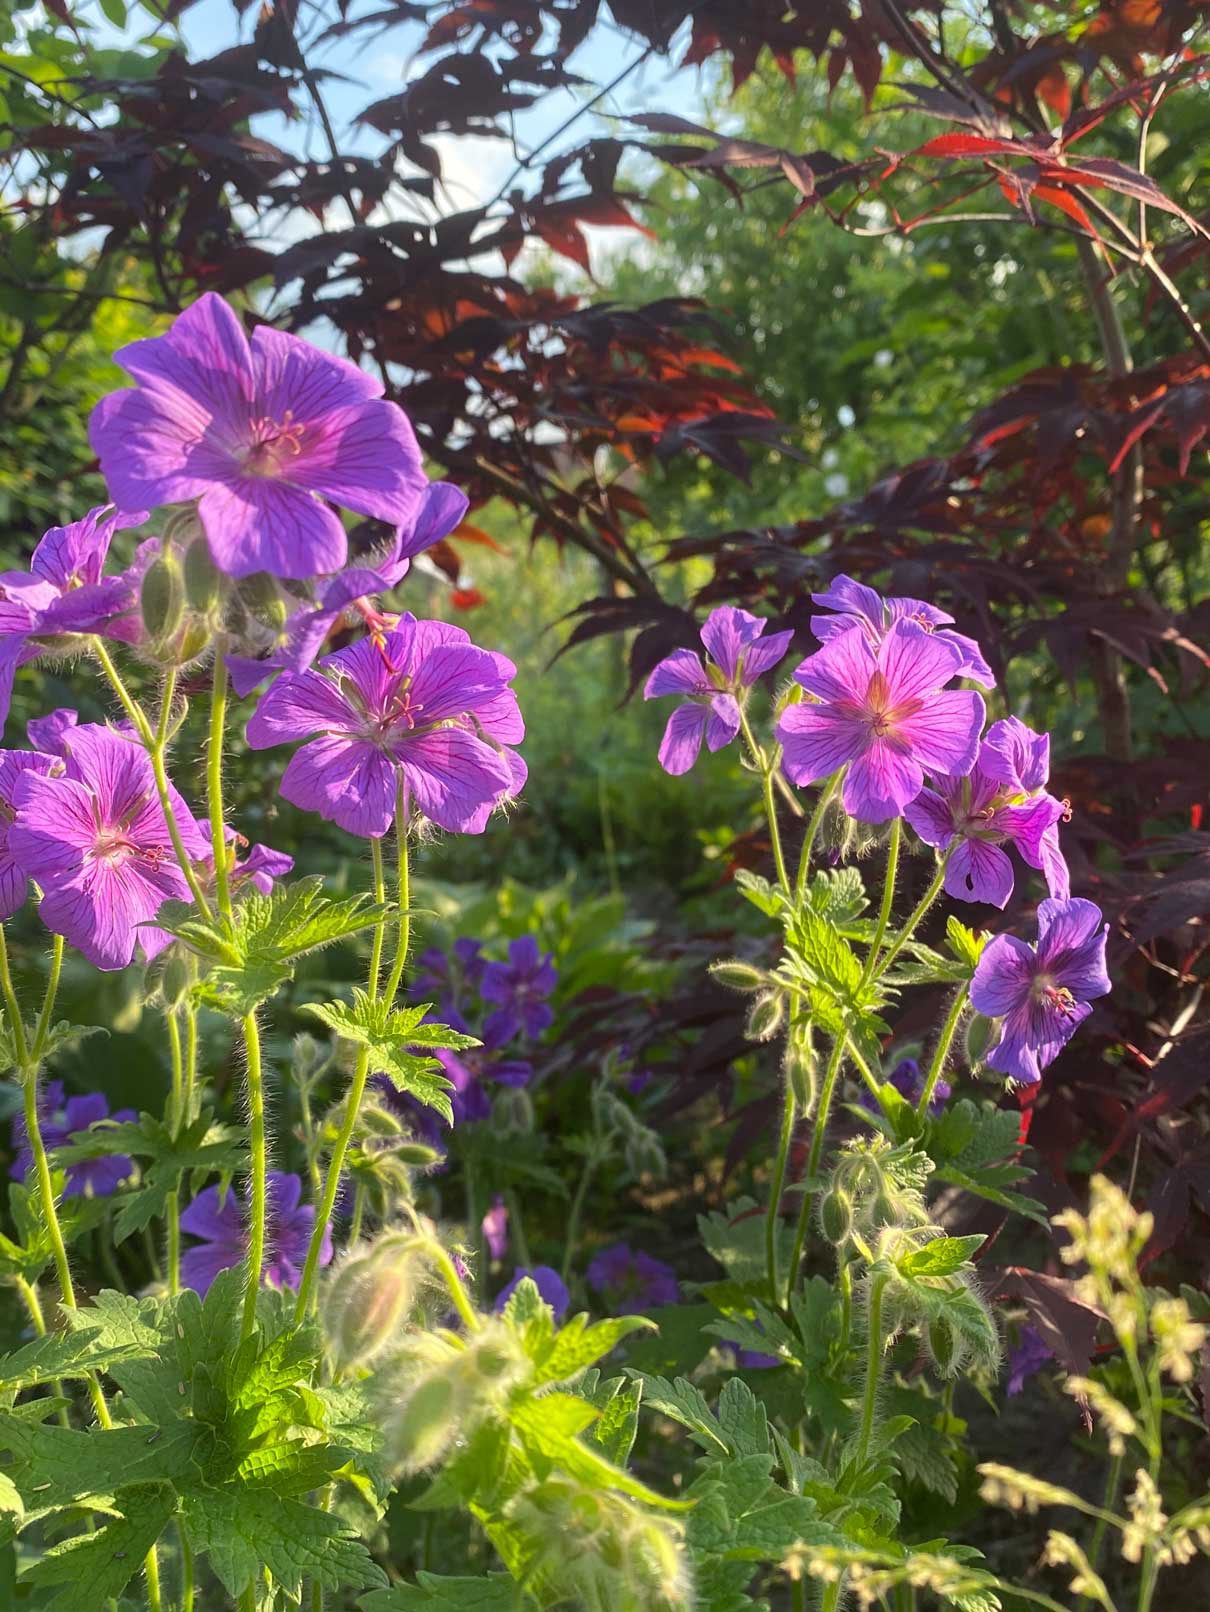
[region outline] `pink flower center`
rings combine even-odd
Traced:
[[[1038,975],[1033,982],[1031,994],[1034,1001],[1063,1016],[1068,1016],[1074,1011],[1076,1004],[1074,996],[1069,989],[1057,985],[1052,976],[1044,973]]]
[[[883,739],[893,735],[898,725],[918,712],[922,702],[913,698],[894,704],[892,693],[884,673],[878,668],[871,677],[864,700],[862,714],[873,738]]]
[[[293,421],[292,411],[287,410],[280,422],[268,417],[262,417],[249,423],[249,437],[240,454],[241,467],[246,475],[269,478],[280,476],[291,461],[302,452],[304,426]]]

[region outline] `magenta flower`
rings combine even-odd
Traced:
[[[623,1311],[633,1307],[642,1310],[658,1306],[681,1302],[681,1289],[675,1273],[671,1267],[641,1250],[635,1250],[625,1243],[619,1243],[597,1254],[587,1266],[586,1278],[589,1285],[604,1297],[612,1308]]]
[[[676,650],[653,669],[644,691],[644,699],[672,695],[686,700],[671,713],[659,751],[659,762],[666,772],[675,776],[688,772],[697,760],[703,739],[712,753],[732,741],[740,730],[740,695],[782,659],[792,639],[792,631],[781,631],[762,638],[767,622],[730,605],[713,610],[699,632],[707,653],[707,660],[687,649]]]
[[[101,725],[83,725],[69,730],[64,737],[66,760],[63,774],[54,776],[26,769],[12,791],[17,814],[8,832],[8,850],[22,872],[44,890],[38,913],[51,931],[62,935],[100,970],[120,969],[131,962],[138,941],[152,954],[168,942],[163,932],[148,926],[166,899],[190,899],[188,883],[174,856],[168,828],[157,796],[150,759],[136,740]],[[170,797],[187,853],[200,860],[207,854],[207,843],[182,798],[172,789]]]
[[[38,1094],[39,1127],[45,1147],[50,1151],[66,1144],[75,1133],[89,1130],[91,1126],[107,1119],[123,1122],[137,1120],[137,1114],[129,1109],[117,1111],[111,1116],[105,1095],[96,1091],[65,1099],[62,1081],[49,1081],[40,1086]],[[134,1171],[133,1159],[125,1155],[107,1154],[73,1163],[66,1168],[65,1197],[102,1197],[112,1195]],[[18,1112],[12,1121],[12,1140],[17,1152],[9,1173],[11,1178],[23,1182],[34,1163],[23,1113]]]
[[[561,1321],[567,1310],[570,1298],[566,1285],[557,1271],[548,1266],[539,1265],[531,1268],[518,1267],[512,1279],[497,1297],[494,1307],[496,1313],[502,1312],[521,1281],[527,1277],[533,1280],[541,1297],[553,1309],[555,1321]]]
[[[835,578],[826,592],[811,594],[813,602],[839,614],[810,618],[811,630],[820,643],[827,643],[854,627],[859,628],[875,651],[893,624],[902,620],[912,621],[953,645],[962,657],[958,674],[977,682],[987,689],[994,687],[995,679],[978,643],[972,638],[951,629],[954,617],[925,601],[904,597],[884,598],[872,589],[841,573]]]
[[[238,1197],[230,1188],[221,1196],[217,1184],[200,1191],[180,1217],[181,1230],[201,1240],[185,1252],[181,1260],[181,1284],[204,1296],[220,1272],[244,1263],[248,1254],[248,1233]],[[298,1288],[314,1226],[316,1213],[312,1204],[301,1204],[301,1180],[297,1174],[269,1171],[266,1180],[266,1230],[261,1282],[276,1288]],[[319,1259],[321,1267],[330,1263],[333,1252],[330,1230],[325,1228]]]
[[[390,549],[385,555],[344,571],[327,581],[314,605],[305,606],[290,615],[269,654],[258,658],[227,656],[227,664],[235,691],[244,698],[276,671],[304,672],[314,664],[332,630],[342,618],[356,617],[355,604],[367,623],[383,631],[395,618],[386,618],[370,607],[370,598],[396,587],[410,568],[411,559],[447,536],[463,519],[469,502],[463,493],[448,483],[428,483],[416,522],[411,529],[400,528]]]
[[[250,747],[259,749],[299,739],[310,740],[292,757],[279,786],[285,798],[363,837],[383,836],[393,820],[398,780],[402,780],[406,807],[450,831],[481,833],[495,805],[518,790],[525,777],[524,763],[506,746],[522,738],[525,730],[508,679],[516,669],[506,659],[474,647],[459,630],[405,616],[393,633],[362,641],[323,660],[321,670],[282,675],[262,698],[246,729]]]
[[[960,650],[912,622],[896,622],[874,650],[860,631],[845,631],[799,665],[793,676],[815,700],[788,707],[777,724],[776,735],[783,748],[783,770],[793,783],[804,786],[847,768],[841,795],[846,813],[862,821],[879,822],[895,817],[922,791],[924,771],[963,775],[973,766],[985,713],[983,698],[973,691],[942,689],[961,669]]]
[[[966,777],[937,777],[936,790],[924,788],[904,812],[905,819],[926,843],[943,850],[958,842],[946,865],[945,891],[957,900],[988,902],[1003,909],[1013,891],[1013,866],[1003,846],[1012,843],[1026,863],[1044,872],[1051,896],[1065,899],[1070,893],[1070,876],[1059,843],[1058,825],[1067,815],[1067,805],[1043,790],[1049,774],[1049,737],[1034,733],[1015,717],[993,723],[980,746],[976,764]]]
[[[101,399],[90,418],[90,439],[112,493],[122,507],[139,508],[198,500],[198,511],[217,567],[236,578],[264,571],[287,579],[335,573],[346,563],[345,529],[326,500],[400,526],[415,519],[426,485],[416,438],[404,412],[382,399],[383,385],[351,363],[268,326],[258,326],[249,343],[239,319],[219,297],[208,293],[177,317],[167,334],[129,344],[114,355],[137,384]]]
[[[552,953],[542,954],[536,937],[528,935],[510,941],[508,962],[488,962],[483,971],[479,991],[484,1001],[498,1004],[497,1009],[486,1018],[483,1035],[499,1046],[523,1032],[531,1039],[537,1039],[554,1021],[554,1014],[547,1001],[558,981]]]
[[[491,1259],[498,1261],[504,1257],[508,1244],[509,1215],[505,1201],[502,1196],[496,1195],[492,1206],[483,1217],[481,1227],[485,1245]]]
[[[916,1058],[902,1058],[892,1069],[887,1077],[887,1082],[914,1107],[918,1103],[924,1091],[925,1077]],[[937,1079],[928,1108],[929,1115],[935,1117],[942,1113],[952,1093],[951,1084],[943,1079]],[[858,1098],[858,1105],[873,1114],[880,1115],[882,1110],[874,1094],[864,1086]]]
[[[1047,899],[1038,905],[1038,941],[1036,950],[1012,935],[999,935],[985,947],[972,978],[970,998],[978,1013],[1001,1020],[1000,1037],[987,1055],[987,1063],[1025,1086],[1034,1084],[1092,1010],[1088,1001],[1109,993],[1111,986],[1105,965],[1107,926],[1097,905],[1082,899]]]
[[[34,551],[28,572],[0,572],[0,724],[7,718],[14,675],[18,667],[32,661],[66,635],[97,633],[137,606],[138,584],[133,571],[105,577],[104,569],[114,532],[145,521],[147,513],[120,514],[109,506],[97,506],[78,522],[47,530]]]
[[[62,765],[56,757],[32,751],[0,750],[0,921],[7,921],[24,903],[28,889],[28,878],[10,850],[8,842],[16,811],[14,796],[19,779],[28,771],[44,776]]]

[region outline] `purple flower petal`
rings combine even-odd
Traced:
[[[962,840],[947,864],[944,886],[947,893],[959,900],[985,902],[1003,909],[1012,893],[1014,882],[1012,863],[1004,851],[994,844],[968,837]]]
[[[644,690],[644,699],[668,695],[707,694],[715,692],[715,687],[706,674],[699,656],[687,649],[678,649],[657,664],[650,675]]]
[[[738,682],[741,661],[745,648],[763,633],[765,624],[763,620],[738,607],[724,606],[712,611],[701,629],[700,636],[712,660],[722,673],[728,685],[734,686]]]
[[[669,717],[658,754],[659,763],[668,774],[679,777],[691,770],[699,755],[709,715],[708,708],[700,704],[686,704],[676,708]]]

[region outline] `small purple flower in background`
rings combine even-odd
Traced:
[[[370,607],[369,598],[396,587],[410,568],[411,558],[440,541],[461,522],[469,505],[466,496],[450,484],[438,482],[428,484],[418,518],[411,529],[400,528],[389,551],[334,576],[320,590],[317,604],[304,606],[290,615],[268,654],[259,658],[227,656],[227,664],[236,693],[244,698],[276,671],[304,672],[314,664],[334,626],[342,619],[359,614],[381,637],[397,618],[386,617]]]
[[[815,700],[788,707],[777,724],[776,735],[783,748],[783,771],[794,784],[806,785],[830,776],[847,765],[842,795],[845,812],[861,821],[882,822],[899,815],[922,791],[925,770],[957,775],[967,773],[974,764],[985,713],[983,698],[973,691],[943,689],[962,667],[958,649],[907,620],[889,628],[875,651],[860,631],[845,631],[799,665],[793,676]]]
[[[810,618],[811,631],[820,643],[829,643],[844,632],[858,627],[875,651],[894,623],[903,620],[911,621],[951,644],[962,657],[958,675],[969,678],[988,689],[994,687],[994,676],[977,642],[968,636],[952,630],[953,617],[928,602],[908,597],[883,597],[873,589],[841,573],[834,579],[826,592],[811,594],[813,602],[838,614]]]
[[[698,758],[703,739],[713,753],[734,739],[740,728],[739,693],[752,685],[783,658],[793,637],[793,631],[781,631],[762,638],[767,622],[737,607],[724,606],[712,611],[699,632],[709,658],[705,660],[687,648],[675,651],[653,668],[644,691],[644,699],[677,695],[686,701],[670,715],[659,751],[660,766],[676,777],[689,771]]]
[[[453,1088],[448,1094],[455,1126],[482,1121],[491,1115],[492,1086],[527,1087],[533,1076],[533,1067],[528,1061],[500,1056],[503,1043],[482,1031],[483,1046],[466,1049],[422,1049],[425,1055],[436,1059]],[[438,1147],[443,1147],[448,1125],[434,1109],[397,1090],[386,1075],[374,1075],[373,1083],[392,1109],[406,1118],[417,1136]],[[465,1034],[473,1033],[459,1011],[447,1002],[429,1017]]]
[[[496,1195],[492,1207],[482,1218],[482,1232],[485,1244],[491,1259],[498,1261],[504,1257],[508,1244],[509,1213],[503,1197]]]
[[[1054,1358],[1054,1354],[1035,1327],[1025,1323],[1020,1329],[1019,1343],[1008,1352],[1006,1392],[1011,1397],[1021,1393],[1026,1382]]]
[[[201,1241],[184,1253],[181,1262],[181,1283],[203,1296],[221,1271],[240,1265],[247,1257],[248,1235],[239,1196],[230,1189],[222,1197],[216,1184],[198,1194],[181,1216],[181,1229]],[[278,1288],[298,1288],[315,1223],[314,1206],[300,1203],[302,1182],[296,1174],[270,1171],[266,1181],[266,1230],[262,1282]],[[330,1263],[333,1254],[330,1231],[326,1229],[319,1256],[321,1267]]]
[[[279,786],[283,797],[363,837],[382,837],[394,819],[398,781],[402,780],[406,806],[451,832],[481,833],[495,805],[516,792],[524,778],[523,762],[502,746],[521,737],[524,731],[508,681],[512,663],[469,644],[427,630],[434,625],[402,617],[398,629],[380,641],[366,639],[323,660],[321,670],[282,674],[260,701],[246,728],[249,746],[258,750],[300,739],[308,740],[289,762]]]
[[[231,577],[264,571],[287,579],[334,573],[347,562],[347,535],[324,499],[401,527],[416,519],[426,485],[417,441],[404,411],[382,400],[383,385],[354,365],[291,335],[260,325],[249,342],[239,319],[219,296],[208,293],[179,315],[166,335],[130,343],[114,355],[137,384],[102,398],[92,413],[88,434],[117,503],[131,509],[198,500],[198,510],[215,563]]]
[[[918,1103],[924,1091],[925,1076],[915,1058],[902,1058],[892,1069],[887,1077],[887,1082],[914,1107]],[[940,1078],[934,1087],[928,1110],[930,1116],[935,1117],[942,1112],[952,1093],[951,1084]],[[876,1115],[882,1114],[881,1108],[872,1092],[864,1086],[858,1099],[859,1106]]]
[[[33,751],[0,750],[0,921],[7,921],[24,904],[28,891],[28,878],[8,847],[9,833],[15,817],[14,795],[18,780],[28,771],[44,776],[62,765],[56,757]]]
[[[135,1111],[126,1108],[110,1115],[106,1097],[98,1091],[65,1099],[62,1081],[48,1081],[40,1087],[38,1097],[39,1129],[48,1152],[66,1144],[74,1133],[81,1132],[106,1119],[122,1122],[138,1120]],[[102,1197],[112,1195],[133,1172],[134,1164],[129,1156],[112,1154],[79,1161],[67,1166],[64,1197]],[[9,1172],[11,1178],[23,1182],[34,1163],[23,1113],[17,1113],[12,1121],[12,1140],[17,1153]]]
[[[542,954],[536,937],[528,935],[510,941],[508,962],[487,962],[480,983],[480,993],[484,1001],[499,1004],[484,1022],[484,1035],[498,1047],[523,1032],[529,1039],[537,1039],[554,1021],[554,1014],[547,1001],[558,982],[552,953]]]
[[[66,739],[79,722],[78,712],[70,708],[58,708],[41,717],[32,718],[27,724],[26,730],[30,745],[36,750],[58,757],[66,757]]]
[[[936,790],[925,788],[903,813],[906,820],[925,843],[944,850],[959,842],[947,861],[944,888],[954,899],[987,902],[1003,909],[1015,885],[1012,864],[1002,845],[1013,843],[1026,863],[1044,872],[1052,896],[1066,898],[1070,893],[1070,876],[1059,844],[1058,825],[1067,814],[1066,804],[1043,790],[1049,774],[1049,737],[1034,733],[1014,717],[993,724],[981,744],[974,769],[965,777],[937,777]]]
[[[448,998],[458,1005],[464,988],[476,989],[487,965],[482,955],[482,942],[470,937],[456,939],[448,954],[439,948],[428,948],[417,958],[415,974],[409,990],[415,1000],[430,1000],[437,997]]]
[[[1095,903],[1079,899],[1049,899],[1039,903],[1037,949],[1012,935],[999,935],[985,947],[972,977],[970,997],[978,1013],[1002,1020],[999,1039],[986,1055],[986,1063],[1024,1085],[1034,1084],[1092,1010],[1088,1002],[1112,990],[1106,967],[1106,938],[1108,927]]]
[[[114,532],[146,520],[146,512],[122,514],[107,506],[97,506],[79,521],[47,530],[35,549],[28,572],[0,572],[0,724],[7,719],[14,675],[18,667],[36,659],[42,651],[37,638],[96,632],[137,604],[138,591],[133,573],[104,577],[104,567]]]
[[[140,941],[151,956],[168,942],[164,932],[146,927],[167,899],[190,899],[189,885],[175,858],[167,825],[157,796],[150,758],[136,741],[100,724],[69,728],[63,740],[67,755],[64,774],[54,777],[26,769],[14,784],[15,819],[8,831],[8,850],[21,870],[44,890],[38,913],[48,928],[64,937],[100,970],[116,970],[129,964]],[[180,795],[169,791],[186,852],[199,860],[207,855],[207,842]]]
[[[538,1265],[531,1268],[518,1267],[512,1279],[495,1299],[494,1309],[496,1313],[501,1313],[521,1281],[528,1277],[535,1283],[542,1298],[553,1310],[556,1321],[561,1321],[568,1308],[570,1296],[568,1290],[559,1273],[549,1266]]]
[[[226,825],[229,873],[232,886],[237,889],[244,884],[250,885],[262,894],[269,895],[276,880],[284,877],[291,872],[295,864],[294,857],[259,843],[251,844],[230,825]],[[198,827],[206,838],[205,881],[208,887],[214,887],[213,851],[208,820],[199,820]]]
[[[629,1306],[640,1310],[679,1303],[682,1297],[679,1283],[672,1268],[645,1252],[633,1249],[625,1243],[619,1243],[595,1255],[586,1270],[586,1280],[593,1289],[603,1296],[612,1308],[623,1309]]]

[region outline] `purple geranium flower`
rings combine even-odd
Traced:
[[[38,657],[50,644],[66,635],[96,633],[133,609],[138,599],[138,569],[106,577],[104,567],[114,532],[146,520],[146,512],[122,514],[107,506],[97,506],[78,522],[49,529],[38,543],[31,560],[29,572],[0,572],[0,724],[7,718],[16,669]]]
[[[886,1081],[914,1107],[923,1094],[925,1078],[917,1060],[911,1057],[902,1059],[891,1069]],[[936,1083],[929,1105],[929,1114],[934,1117],[942,1112],[952,1092],[951,1084],[940,1078]],[[875,1116],[881,1114],[881,1108],[872,1092],[863,1087],[857,1103]]]
[[[977,642],[972,638],[952,630],[953,617],[928,602],[906,597],[884,598],[872,589],[841,573],[836,577],[826,592],[811,594],[813,602],[839,614],[811,617],[811,630],[821,643],[832,642],[838,635],[857,627],[875,650],[896,621],[911,621],[951,644],[960,654],[959,676],[967,677],[989,689],[994,686],[994,676]]]
[[[66,758],[64,774],[55,776],[24,770],[14,788],[15,819],[8,832],[8,850],[24,874],[42,887],[39,915],[51,931],[62,935],[100,970],[126,967],[141,940],[150,954],[167,943],[164,932],[145,927],[167,899],[189,900],[189,886],[174,854],[167,824],[156,793],[151,761],[137,741],[102,725],[85,725],[69,730],[64,737]],[[200,860],[207,855],[207,842],[181,797],[170,787],[170,798],[187,853]]]
[[[445,997],[457,1003],[464,988],[475,989],[482,979],[488,961],[481,956],[482,942],[470,937],[459,937],[448,954],[439,948],[427,948],[416,960],[417,971],[408,990],[416,1000],[430,1000],[436,997]]]
[[[336,572],[348,558],[345,530],[326,500],[397,525],[408,525],[417,515],[426,484],[416,438],[403,411],[382,399],[383,385],[356,366],[291,335],[260,325],[249,342],[238,318],[219,296],[207,293],[178,317],[166,335],[130,343],[114,355],[138,384],[101,399],[90,418],[90,439],[115,500],[129,509],[198,500],[199,513],[216,566],[237,578],[263,571],[288,579]]]
[[[905,810],[904,817],[926,843],[943,850],[959,841],[946,864],[945,889],[955,899],[987,902],[1003,908],[1012,892],[1014,881],[1012,863],[1002,845],[1013,843],[1026,863],[1044,872],[1052,896],[1066,898],[1070,893],[1070,876],[1059,844],[1058,825],[1067,815],[1067,805],[1043,790],[1049,774],[1049,737],[1035,733],[1015,717],[992,724],[980,747],[975,766],[966,777],[938,777],[935,791],[926,787]]]
[[[1006,1385],[1006,1392],[1010,1397],[1020,1394],[1027,1380],[1033,1377],[1045,1365],[1054,1358],[1053,1350],[1047,1345],[1036,1328],[1028,1323],[1021,1327],[1018,1345],[1009,1350],[1007,1362],[1008,1375]]]
[[[971,690],[944,691],[944,685],[962,669],[959,652],[953,645],[906,620],[891,627],[874,650],[860,631],[845,631],[800,664],[793,675],[815,700],[788,707],[775,730],[784,751],[783,769],[791,781],[802,786],[832,775],[847,764],[842,797],[846,813],[862,821],[879,822],[895,817],[921,792],[925,770],[955,775],[966,774],[974,764],[985,713],[983,698]]]
[[[679,1303],[681,1299],[681,1288],[672,1267],[642,1251],[632,1249],[627,1243],[618,1243],[594,1256],[586,1271],[587,1282],[615,1308],[632,1307],[642,1309]]]
[[[0,750],[0,921],[7,921],[24,903],[28,889],[28,878],[9,848],[9,835],[16,814],[15,793],[19,781],[27,771],[44,776],[63,765],[57,757],[33,751]]]
[[[244,698],[276,671],[304,672],[313,665],[333,628],[341,619],[358,614],[382,637],[397,618],[383,616],[368,604],[371,597],[394,588],[409,570],[411,559],[446,536],[462,521],[469,503],[465,495],[451,484],[438,482],[429,484],[413,528],[400,528],[387,554],[339,573],[320,590],[317,604],[304,606],[289,616],[269,654],[260,658],[227,656],[227,664],[235,691]]]
[[[762,638],[767,622],[741,609],[727,606],[713,610],[699,632],[708,655],[707,660],[687,649],[676,650],[653,669],[644,691],[644,699],[672,695],[687,700],[670,715],[659,751],[660,764],[671,776],[687,773],[698,759],[703,738],[711,751],[716,751],[734,739],[740,728],[739,695],[782,659],[793,637],[793,631],[781,631]]]
[[[1033,1085],[1092,1010],[1088,1002],[1111,991],[1105,959],[1107,926],[1097,905],[1082,899],[1047,899],[1038,906],[1038,941],[1036,950],[1012,935],[997,936],[983,951],[971,982],[971,1002],[979,1013],[1002,1020],[1000,1038],[987,1054],[987,1063],[1022,1084]]]
[[[524,1060],[500,1056],[502,1042],[484,1029],[482,1046],[466,1049],[416,1049],[436,1059],[453,1088],[449,1093],[454,1126],[484,1120],[490,1115],[492,1086],[527,1087],[533,1076],[532,1064]],[[417,1135],[437,1146],[442,1146],[447,1124],[436,1110],[397,1090],[387,1076],[375,1075],[372,1080],[392,1108],[406,1117]],[[443,1022],[462,1034],[472,1034],[465,1018],[447,1001],[422,1022]]]
[[[203,1296],[221,1271],[242,1264],[248,1254],[248,1234],[239,1199],[232,1189],[221,1195],[217,1184],[200,1192],[180,1217],[181,1229],[201,1242],[185,1251],[181,1261],[181,1283]],[[297,1174],[269,1171],[266,1180],[266,1238],[261,1280],[271,1286],[297,1288],[314,1228],[315,1212],[313,1205],[300,1203],[302,1182]],[[320,1264],[325,1267],[332,1259],[331,1231],[326,1227],[320,1250]]]
[[[516,792],[525,776],[521,759],[505,747],[523,737],[524,729],[508,679],[515,669],[508,661],[451,636],[442,625],[404,617],[397,630],[378,640],[366,639],[323,660],[321,670],[282,675],[263,696],[247,727],[248,744],[257,749],[304,738],[309,740],[287,765],[280,787],[285,798],[364,837],[385,835],[394,817],[398,779],[402,779],[406,805],[449,831],[481,833],[495,805]]]
[[[133,1121],[138,1117],[133,1109],[118,1110],[111,1117],[105,1096],[97,1091],[65,1099],[62,1081],[49,1081],[40,1086],[38,1094],[39,1126],[45,1147],[50,1151],[67,1143],[74,1133],[86,1131],[99,1122],[109,1119],[120,1122]],[[65,1197],[100,1197],[112,1195],[134,1171],[133,1159],[124,1155],[109,1154],[72,1163],[66,1170]],[[24,1114],[19,1112],[12,1121],[12,1139],[17,1152],[9,1173],[14,1180],[24,1181],[33,1163]]]
[[[554,1014],[547,1001],[558,981],[552,953],[542,954],[536,937],[528,935],[510,941],[508,962],[487,962],[479,988],[482,999],[499,1005],[484,1023],[484,1035],[499,1047],[523,1031],[531,1039],[537,1039],[554,1021]]]
[[[492,1260],[499,1260],[503,1258],[508,1245],[509,1214],[503,1196],[497,1195],[492,1206],[482,1218],[482,1232],[487,1250]]]
[[[556,1321],[561,1321],[567,1310],[570,1296],[567,1287],[558,1272],[546,1265],[538,1265],[531,1268],[518,1267],[512,1279],[496,1298],[494,1308],[497,1313],[501,1313],[521,1281],[527,1277],[533,1280],[542,1298],[553,1310]]]

